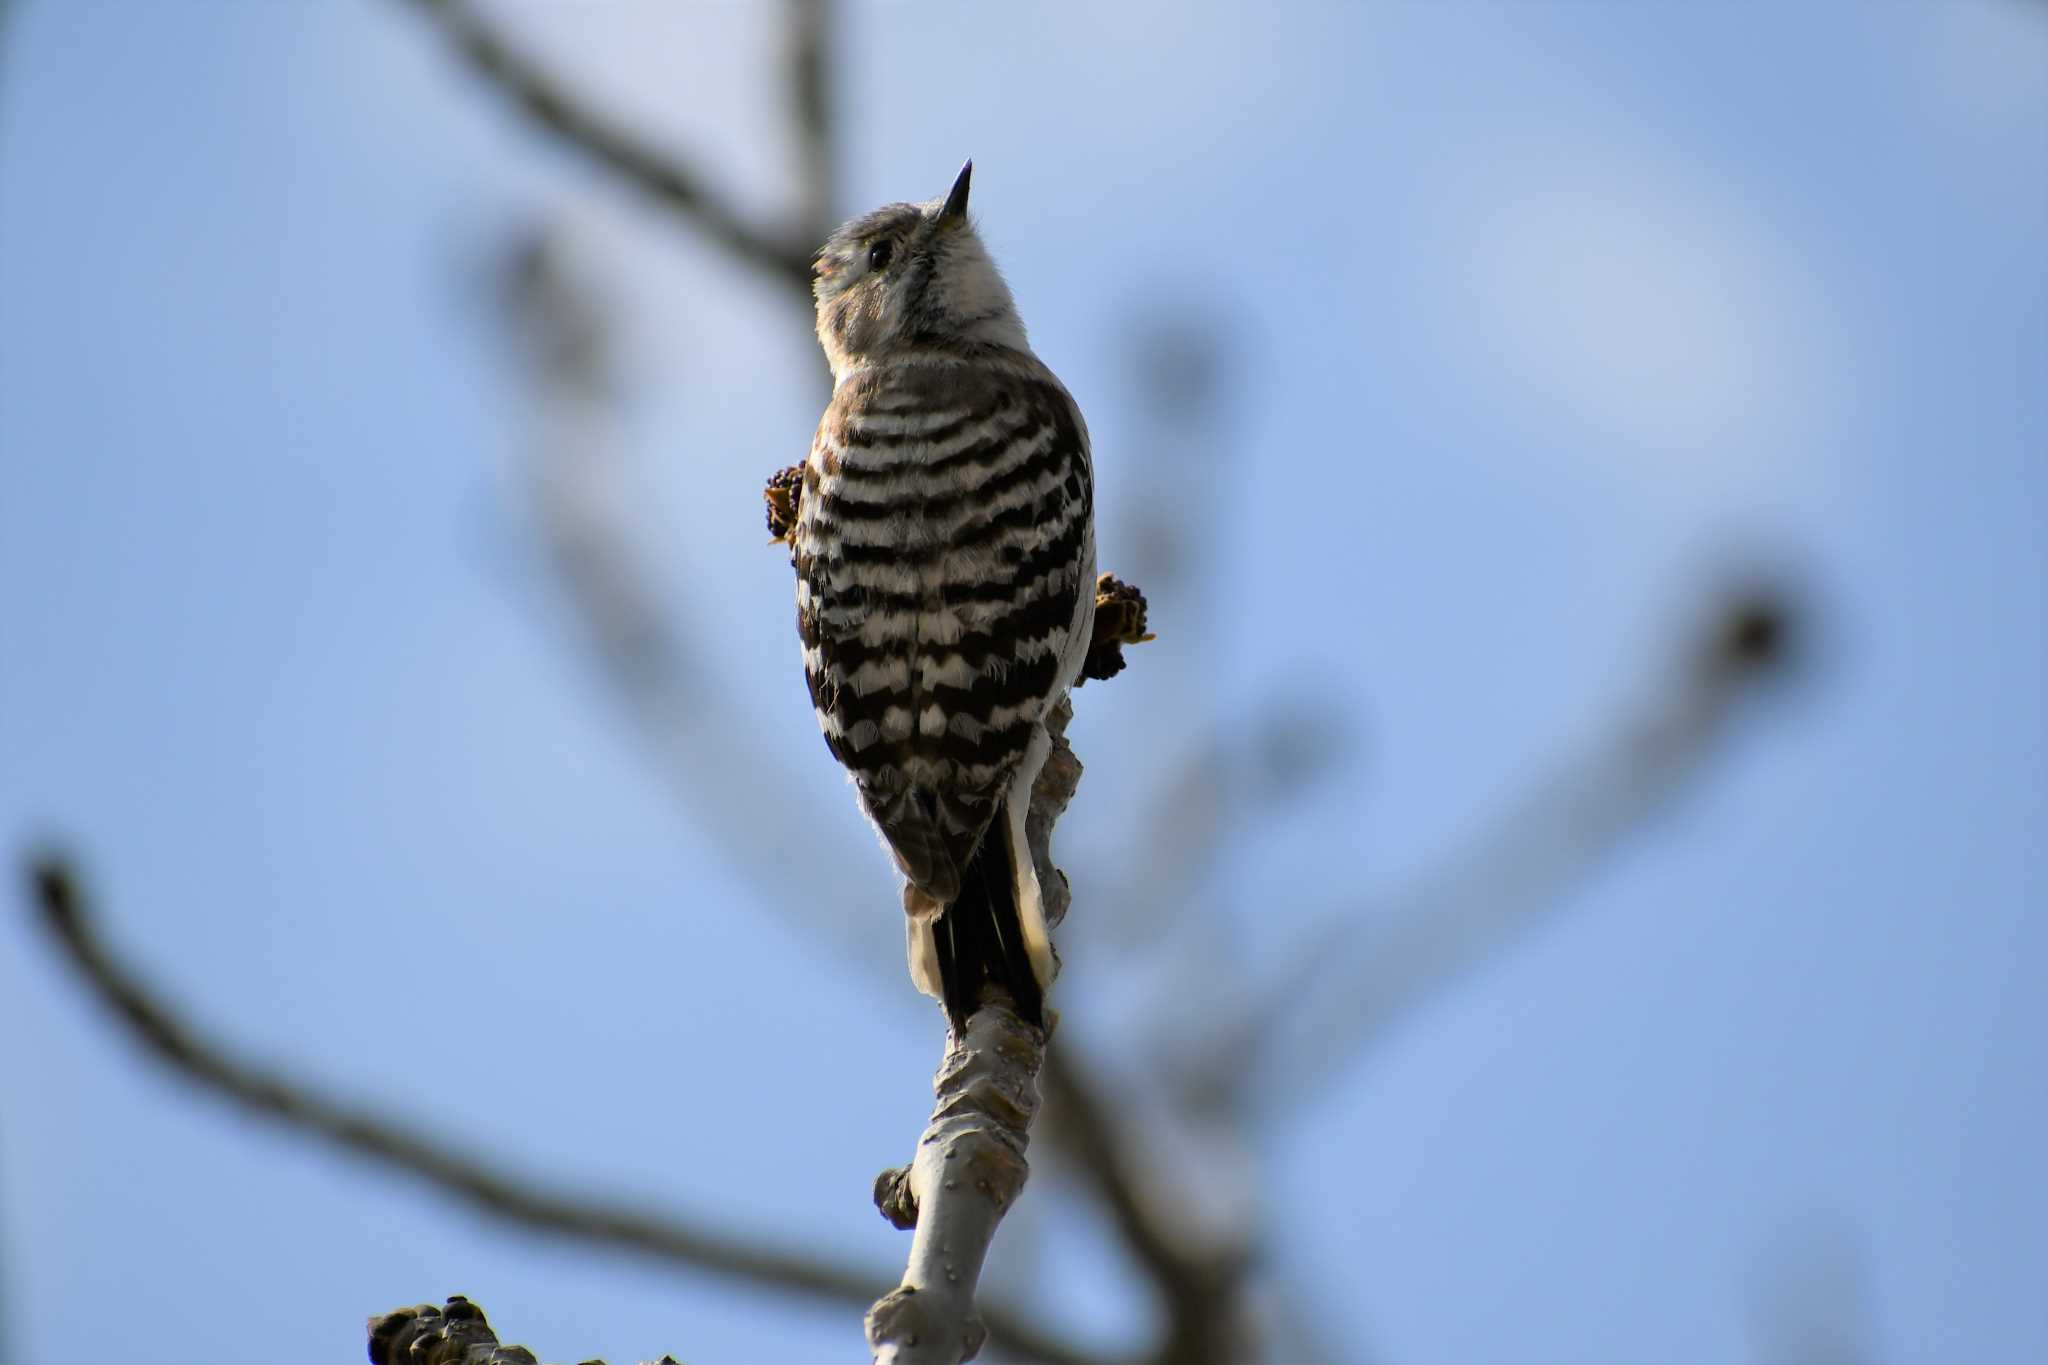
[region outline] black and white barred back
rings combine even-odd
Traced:
[[[1051,951],[1021,822],[1048,744],[1042,716],[1074,681],[1087,647],[1094,605],[1093,485],[1086,428],[1065,389],[1028,350],[937,336],[848,371],[823,417],[805,467],[795,547],[798,620],[811,696],[830,751],[852,774],[862,803],[908,878],[912,967],[921,987],[942,997],[957,1024],[973,1012],[984,980],[995,979],[1034,1020],[1051,973]]]

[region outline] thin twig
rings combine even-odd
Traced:
[[[523,1180],[466,1151],[413,1130],[364,1106],[338,1101],[282,1073],[235,1057],[227,1047],[202,1035],[151,993],[103,942],[71,865],[53,856],[43,856],[31,868],[34,898],[44,924],[86,986],[156,1059],[215,1097],[377,1164],[415,1176],[490,1216],[530,1229],[637,1254],[763,1289],[865,1307],[888,1273],[766,1244],[729,1231],[705,1228],[645,1212],[645,1201],[608,1202]],[[1091,1365],[1095,1356],[1043,1334],[1017,1313],[989,1308],[982,1315],[1009,1355],[1056,1365]]]
[[[793,233],[773,230],[748,222],[699,176],[685,167],[674,153],[659,149],[587,105],[543,67],[505,38],[465,0],[404,0],[434,19],[474,72],[560,142],[580,152],[691,222],[728,251],[808,296],[813,243],[808,237],[808,221]]]

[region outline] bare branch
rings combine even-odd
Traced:
[[[85,984],[126,1025],[133,1038],[170,1068],[217,1097],[372,1161],[417,1176],[493,1216],[534,1229],[615,1247],[759,1285],[844,1302],[866,1302],[877,1277],[871,1271],[765,1245],[733,1233],[700,1228],[645,1213],[645,1201],[611,1204],[529,1184],[467,1152],[403,1126],[363,1106],[333,1099],[274,1070],[236,1058],[221,1044],[201,1036],[118,962],[101,939],[74,871],[63,861],[47,856],[35,862],[31,875],[43,922]]]
[[[217,1098],[354,1155],[418,1178],[492,1217],[536,1231],[643,1256],[775,1292],[865,1307],[886,1273],[760,1242],[743,1235],[648,1213],[646,1200],[609,1202],[522,1180],[480,1156],[423,1134],[364,1106],[339,1101],[282,1073],[238,1058],[224,1045],[203,1036],[151,993],[110,951],[93,924],[90,908],[69,863],[45,855],[30,867],[33,892],[43,923],[91,993],[119,1018],[135,1041],[172,1070]],[[1059,1365],[1085,1365],[1092,1357],[1039,1332],[1015,1313],[990,1308],[983,1316],[1012,1356]]]
[[[1045,1032],[1022,1021],[1008,1005],[989,1004],[969,1018],[964,1036],[952,1036],[934,1083],[937,1103],[910,1166],[886,1172],[877,1182],[876,1201],[893,1223],[915,1227],[906,1271],[899,1286],[873,1304],[867,1315],[867,1335],[877,1365],[957,1365],[978,1355],[987,1333],[974,1302],[982,1267],[1000,1221],[1021,1192],[1028,1175],[1025,1151],[1039,1102],[1035,1078],[1045,1057]]]
[[[1249,1262],[1244,1247],[1207,1254],[1190,1250],[1146,1197],[1146,1185],[1132,1165],[1135,1155],[1120,1135],[1122,1128],[1065,1048],[1052,1050],[1043,1072],[1047,1101],[1058,1113],[1057,1133],[1072,1168],[1103,1203],[1123,1241],[1163,1295],[1169,1336],[1153,1358],[1160,1365],[1196,1365],[1242,1359],[1237,1291]]]
[[[698,743],[675,730],[663,698],[675,695],[686,652],[673,628],[665,626],[651,594],[593,499],[562,495],[562,485],[550,477],[541,505],[560,566],[630,707],[680,773],[699,766],[686,761]],[[1223,1312],[1215,1291],[1239,1271],[1175,1253],[1173,1234],[1142,1214],[1135,1183],[1100,1174],[1120,1221],[1142,1258],[1153,1265],[1177,1306],[1177,1343],[1166,1359],[1216,1359],[1223,1337],[1208,1330]],[[829,96],[822,57],[827,18],[822,0],[790,0],[789,85],[803,166],[801,193],[814,228],[829,230],[830,166]],[[540,350],[568,407],[589,410],[605,400],[602,349],[560,344],[544,337]],[[1087,676],[1105,679],[1123,666],[1119,645],[1146,640],[1143,596],[1107,579],[1109,612],[1098,619],[1113,624]],[[542,332],[563,330],[560,317],[585,318],[581,307],[563,308],[562,279],[528,276],[526,299]],[[1082,1096],[1083,1084],[1066,1065],[1058,1074],[1068,1107],[1083,1112],[1093,1151],[1110,1145],[1107,1115]],[[416,0],[446,17],[456,15],[477,29],[474,16],[448,0]],[[494,54],[504,46],[485,31],[483,49]],[[505,79],[495,60],[479,62],[486,73]],[[971,1054],[954,1073],[977,1074]],[[552,464],[555,476],[569,466],[558,457]],[[948,1071],[940,1073],[943,1111]],[[919,1275],[915,1254],[908,1285]],[[476,44],[465,40],[464,48],[476,57]],[[908,1182],[916,1163],[901,1175]],[[692,712],[702,713],[701,695]]]
[[[1692,773],[1731,719],[1735,703],[1756,679],[1783,666],[1793,614],[1784,594],[1754,588],[1724,599],[1703,635],[1690,641],[1676,684],[1615,737],[1537,784],[1439,871],[1385,902],[1350,912],[1302,951],[1293,966],[1224,1036],[1176,1040],[1182,1055],[1173,1100],[1183,1121],[1241,1123],[1248,1101],[1294,1100],[1332,1075],[1406,1010],[1500,949],[1552,908],[1600,854],[1619,842]],[[1250,1242],[1232,1245],[1228,1227],[1197,1237],[1162,1199],[1149,1157],[1139,1158],[1129,1103],[1108,1104],[1080,1072],[1070,1047],[1051,1053],[1042,1077],[1048,1108],[1047,1137],[1102,1201],[1127,1247],[1165,1295],[1170,1335],[1157,1360],[1191,1362],[1236,1359],[1259,1328],[1248,1319]],[[1184,985],[1205,1000],[1228,1000],[1226,989]]]
[[[1047,1059],[1046,1035],[1023,1022],[1006,1003],[989,1003],[969,1018],[966,1037],[951,1037],[934,1085],[938,1101],[911,1165],[882,1172],[874,1187],[877,1206],[897,1227],[916,1229],[902,1284],[871,1307],[867,1326],[876,1361],[899,1365],[956,1364],[977,1354],[987,1327],[1004,1350],[1018,1348],[1004,1325],[976,1312],[975,1289],[997,1226],[1029,1175],[1024,1153],[1039,1105],[1036,1080]],[[1072,703],[1063,699],[1046,718],[1053,745],[1034,789],[1025,827],[1050,924],[1064,919],[1070,899],[1067,881],[1053,863],[1050,847],[1053,830],[1077,788],[1082,769],[1065,738]]]
[[[788,0],[787,83],[797,146],[799,219],[806,241],[822,242],[836,225],[832,212],[836,191],[829,52],[831,15],[828,0]]]
[[[671,153],[658,148],[591,108],[533,59],[504,38],[465,0],[404,0],[434,19],[473,71],[550,135],[627,181],[693,224],[731,253],[808,297],[812,249],[808,220],[792,233],[772,230],[747,222],[731,205]]]
[[[1209,1050],[1200,1071],[1207,1084],[1239,1091],[1252,1082],[1284,1106],[1327,1084],[1404,1015],[1562,907],[1565,892],[1690,779],[1730,723],[1737,702],[1758,680],[1783,668],[1796,615],[1789,598],[1774,588],[1733,592],[1712,611],[1706,630],[1689,641],[1677,675],[1650,706],[1537,780],[1450,858],[1387,899],[1346,907],[1304,948],[1226,1045]]]
[[[613,325],[597,282],[573,265],[559,236],[540,233],[522,245],[505,273],[505,301],[534,407],[532,450],[524,465],[536,533],[589,658],[638,744],[683,808],[727,855],[731,870],[757,888],[760,907],[797,918],[806,938],[860,965],[878,983],[900,968],[900,949],[862,917],[841,914],[838,869],[829,858],[791,860],[775,856],[777,832],[789,826],[788,792],[817,792],[819,788],[778,767],[775,752],[754,741],[755,727],[713,657],[717,632],[690,629],[683,603],[671,602],[637,542],[628,449],[618,433]],[[748,783],[706,783],[705,773],[750,773]],[[850,856],[862,852],[851,820],[842,824]]]

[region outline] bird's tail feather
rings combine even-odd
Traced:
[[[959,896],[942,912],[933,928],[943,1000],[956,1032],[964,1032],[967,1018],[980,1006],[983,986],[991,981],[1007,990],[1023,1019],[1035,1025],[1043,1025],[1043,989],[1017,902],[1018,884],[1006,822],[999,820],[992,825],[962,873]]]

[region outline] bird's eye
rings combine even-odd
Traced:
[[[893,255],[893,243],[886,239],[872,244],[868,254],[868,263],[871,270],[880,271],[887,267]]]

